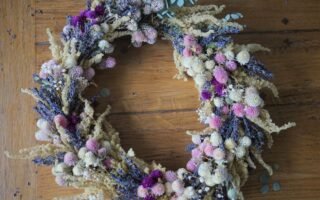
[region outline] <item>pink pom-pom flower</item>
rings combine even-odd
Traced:
[[[148,194],[148,189],[147,189],[140,185],[137,190],[137,193],[138,197],[143,198],[145,198]]]
[[[146,26],[148,27],[144,28],[143,32],[145,36],[146,36],[148,40],[156,40],[158,35],[158,34],[157,30],[150,26]]]
[[[69,166],[73,166],[77,163],[78,159],[78,157],[72,152],[67,152],[64,156],[64,163]]]
[[[60,114],[59,114],[54,117],[54,121],[56,125],[56,126],[60,126],[64,128],[68,128],[67,127],[69,123],[67,119],[64,115]]]
[[[86,147],[89,151],[93,152],[97,152],[100,146],[99,142],[95,139],[93,138],[91,138],[87,140],[85,146],[86,144]]]
[[[196,43],[196,38],[194,36],[190,35],[185,35],[183,39],[184,46],[186,47],[190,47],[194,46],[197,42]]]
[[[224,54],[220,52],[216,54],[214,58],[215,61],[219,64],[224,64],[226,62],[226,58]]]
[[[56,181],[57,185],[62,186],[66,185],[66,182],[62,176],[56,176],[55,179],[55,183]]]
[[[132,34],[132,42],[142,43],[143,42],[147,40],[146,35],[145,37],[144,33],[140,30],[137,31]]]
[[[200,159],[202,154],[202,153],[199,148],[196,148],[191,151],[192,157],[192,158],[196,159]]]
[[[213,72],[213,74],[216,80],[217,81],[222,84],[226,84],[228,80],[228,74],[225,70],[224,68],[218,66],[218,67],[215,68]]]
[[[151,189],[153,195],[154,194],[156,196],[160,196],[164,194],[165,190],[165,188],[163,184],[159,183],[155,184]]]
[[[236,62],[232,61],[227,61],[225,65],[226,69],[228,69],[230,71],[235,71],[237,69],[237,65]]]
[[[243,117],[245,114],[245,106],[241,103],[235,103],[232,107],[233,112],[235,115],[235,116],[239,117]]]
[[[200,44],[195,44],[194,47],[194,51],[197,55],[198,54],[202,53],[203,48],[202,47]]]
[[[107,154],[107,149],[104,147],[103,147],[99,149],[98,152],[99,157],[105,157]]]
[[[245,115],[249,118],[254,118],[258,117],[260,113],[260,109],[258,107],[246,106],[244,112],[245,110]]]
[[[191,57],[192,55],[192,53],[191,49],[187,48],[184,48],[183,51],[183,56],[186,57]]]
[[[172,188],[174,192],[175,192],[179,195],[181,195],[183,193],[184,189],[184,185],[182,181],[180,180],[175,180],[172,184]]]
[[[197,168],[197,162],[196,164],[195,160],[192,159],[188,161],[186,165],[187,170],[192,171],[190,172],[194,172]]]
[[[91,67],[87,69],[84,71],[84,72],[83,76],[88,80],[92,80],[95,75],[95,70]]]
[[[203,142],[199,144],[198,149],[202,152],[204,152],[204,150],[206,146],[208,143],[207,141],[203,141]]]
[[[177,179],[177,176],[175,172],[173,171],[168,171],[166,172],[165,173],[165,179],[169,182],[171,183]]]
[[[222,125],[222,120],[219,116],[215,115],[214,115],[210,117],[209,117],[207,121],[208,121],[209,126],[214,129],[219,129]]]
[[[103,161],[103,165],[107,168],[105,169],[110,169],[112,166],[112,159],[111,158],[107,158]]]
[[[230,111],[228,106],[223,106],[222,109],[222,113],[224,114],[228,114],[229,112]]]
[[[225,158],[225,152],[220,148],[216,148],[213,153],[213,158],[216,160],[221,160]]]
[[[84,72],[82,67],[80,66],[74,66],[76,67],[72,67],[69,71],[69,75],[74,78],[77,78],[82,76]]]
[[[108,57],[105,61],[105,68],[114,68],[116,64],[116,59],[113,57]]]
[[[213,153],[215,149],[216,148],[211,145],[212,144],[207,144],[204,150],[205,154],[210,157],[213,157]]]

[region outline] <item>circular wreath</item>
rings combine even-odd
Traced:
[[[214,17],[221,13],[224,7],[214,5],[182,7],[188,3],[184,1],[146,0],[93,0],[87,2],[87,8],[78,15],[69,17],[61,35],[61,41],[56,41],[48,29],[52,59],[42,65],[39,74],[34,74],[33,79],[41,85],[37,88],[22,90],[32,96],[37,102],[35,109],[40,116],[37,122],[38,130],[35,134],[36,139],[48,143],[20,151],[18,155],[8,155],[17,158],[32,158],[34,163],[40,165],[50,165],[57,184],[87,189],[84,194],[69,199],[103,199],[107,198],[126,200],[142,199],[146,200],[165,199],[177,200],[226,199],[244,199],[240,189],[248,178],[248,168],[255,168],[254,158],[272,175],[272,168],[262,160],[261,153],[265,143],[271,148],[272,142],[271,134],[292,127],[295,123],[289,123],[279,127],[273,123],[267,110],[263,109],[264,103],[258,92],[265,87],[271,89],[274,95],[279,96],[276,88],[270,81],[272,74],[251,54],[256,51],[269,51],[258,44],[239,45],[234,43],[230,35],[238,33],[243,30],[243,26],[232,21],[242,17],[240,13],[229,14],[221,19]],[[156,163],[147,163],[136,157],[132,148],[127,152],[122,148],[118,133],[105,118],[110,113],[110,106],[101,114],[95,113],[92,104],[94,100],[88,100],[81,95],[88,86],[94,84],[93,77],[98,70],[113,68],[116,64],[116,59],[108,55],[114,51],[113,40],[126,36],[131,36],[131,44],[135,47],[141,47],[143,43],[154,44],[160,34],[163,39],[172,40],[174,60],[179,73],[174,78],[181,79],[193,78],[196,88],[199,92],[200,106],[198,110],[199,121],[208,127],[201,131],[186,131],[192,137],[192,144],[187,147],[192,156],[184,168],[173,171],[168,170]]]

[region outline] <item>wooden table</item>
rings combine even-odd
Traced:
[[[241,22],[248,25],[247,30],[235,38],[242,43],[253,42],[260,43],[272,49],[272,53],[258,55],[275,74],[275,82],[280,91],[281,99],[267,98],[267,107],[273,115],[274,121],[280,124],[289,120],[297,122],[297,127],[289,130],[276,137],[273,149],[265,151],[264,155],[267,161],[278,163],[280,168],[272,178],[273,181],[280,181],[283,189],[279,192],[270,192],[264,195],[259,192],[261,185],[258,181],[261,169],[252,172],[250,180],[244,188],[246,199],[288,199],[292,200],[309,199],[315,200],[320,198],[320,138],[319,134],[320,122],[320,4],[319,0],[204,0],[200,3],[228,4],[227,11],[239,11],[246,16]],[[85,0],[1,0],[0,7],[0,129],[1,134],[0,145],[0,175],[1,179],[0,190],[0,200],[22,199],[26,200],[41,199],[51,199],[56,196],[79,192],[71,189],[64,189],[56,186],[49,168],[37,167],[29,161],[9,160],[3,156],[4,149],[13,152],[21,148],[31,146],[36,143],[34,138],[36,115],[32,110],[33,100],[19,92],[20,88],[33,86],[31,74],[39,71],[40,64],[50,58],[45,30],[49,26],[55,33],[59,33],[65,23],[65,16],[78,13],[85,5]],[[111,122],[120,131],[123,144],[126,149],[133,147],[136,151],[137,155],[149,161],[155,159],[169,168],[176,169],[184,165],[189,156],[184,150],[185,145],[189,143],[189,138],[183,133],[187,130],[200,129],[195,110],[199,104],[198,95],[191,81],[185,82],[171,79],[176,72],[172,59],[172,48],[168,42],[160,41],[155,46],[146,45],[139,49],[127,48],[128,44],[121,41],[117,46],[118,65],[115,69],[97,74],[96,81],[101,87],[110,89],[111,97],[100,100],[103,104],[110,103],[113,107],[113,113],[110,117]]]

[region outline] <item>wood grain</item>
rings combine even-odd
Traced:
[[[259,190],[261,186],[258,179],[262,169],[251,172],[250,180],[244,188],[245,195],[249,200],[268,199],[308,199],[312,200],[320,199],[320,149],[318,132],[320,116],[320,39],[320,5],[318,0],[301,1],[297,0],[268,0],[264,1],[248,0],[201,0],[202,4],[208,3],[227,4],[226,12],[239,11],[246,16],[240,21],[249,26],[245,32],[235,37],[239,43],[260,43],[273,50],[269,54],[261,53],[257,56],[275,73],[275,82],[279,88],[281,100],[274,99],[266,92],[267,107],[273,115],[274,121],[280,124],[289,120],[297,122],[298,126],[276,137],[274,148],[265,151],[264,155],[267,161],[279,163],[280,168],[272,178],[273,181],[280,181],[282,188],[281,192],[272,192],[262,195]],[[109,71],[101,71],[95,78],[100,88],[90,88],[88,94],[97,94],[101,88],[109,88],[112,96],[99,99],[99,109],[109,102],[113,107],[110,121],[121,134],[122,143],[126,149],[133,147],[138,156],[149,161],[156,160],[171,169],[176,169],[184,165],[189,156],[183,149],[191,141],[185,134],[186,130],[201,129],[195,111],[199,103],[197,94],[192,81],[184,82],[171,79],[176,72],[172,59],[172,48],[168,41],[160,41],[154,46],[146,45],[138,49],[128,48],[128,40],[117,41],[115,55],[118,59],[117,67]],[[0,89],[0,125],[1,131],[0,152],[7,150],[12,151],[34,144],[33,133],[35,129],[35,115],[31,110],[33,103],[31,99],[19,93],[19,88],[31,86],[31,74],[38,71],[41,64],[50,58],[45,30],[48,26],[58,34],[65,23],[65,16],[77,13],[84,7],[84,1],[74,0],[24,0],[22,4],[19,0],[4,0],[1,4],[1,14],[0,25],[4,28],[0,32]],[[36,168],[28,161],[11,161],[0,155],[1,168],[0,175],[5,178],[5,183],[0,186],[1,199],[35,199],[46,200],[54,197],[79,192],[72,189],[63,189],[55,184],[49,168]],[[20,192],[14,197],[17,187]]]
[[[36,199],[37,185],[35,172],[36,168],[30,161],[12,160],[8,160],[4,155],[4,151],[17,152],[18,149],[24,148],[34,144],[33,134],[35,129],[34,123],[35,121],[35,115],[32,110],[32,100],[23,95],[19,92],[20,88],[33,84],[30,75],[36,68],[35,49],[35,20],[31,15],[34,4],[34,0],[25,0],[23,1],[1,1],[0,6],[1,25],[0,38],[0,94],[1,98],[0,109],[0,130],[1,134],[0,145],[0,175],[1,179],[0,194],[0,199],[6,200],[17,199]]]

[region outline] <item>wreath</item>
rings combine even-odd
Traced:
[[[242,17],[241,13],[233,13],[220,18],[215,17],[222,12],[224,7],[215,5],[195,6],[193,1],[137,0],[93,0],[87,2],[87,8],[75,16],[69,16],[61,35],[61,40],[57,41],[48,29],[52,59],[42,65],[39,73],[32,76],[34,81],[40,84],[38,88],[21,90],[36,99],[35,111],[40,115],[37,124],[38,130],[35,134],[35,138],[46,143],[30,148],[21,150],[18,155],[7,155],[13,158],[32,159],[35,164],[52,166],[52,172],[58,185],[85,189],[85,193],[67,199],[103,199],[107,198],[125,200],[142,199],[146,200],[165,199],[175,200],[228,199],[235,200],[244,198],[240,188],[247,182],[249,168],[255,168],[254,159],[259,163],[272,175],[272,168],[263,161],[261,154],[264,146],[272,147],[272,134],[294,126],[294,123],[288,123],[280,127],[273,123],[267,110],[264,109],[264,102],[258,92],[263,88],[269,88],[277,98],[277,89],[270,81],[273,75],[252,53],[259,51],[270,51],[259,44],[240,45],[235,43],[230,35],[239,33],[244,27],[234,21]],[[82,94],[87,87],[94,85],[93,78],[98,70],[114,68],[117,60],[110,56],[114,50],[113,42],[118,38],[130,36],[132,46],[141,47],[144,43],[155,44],[159,35],[164,39],[170,40],[173,45],[173,56],[178,72],[175,78],[186,80],[189,76],[194,80],[196,88],[199,92],[200,105],[197,111],[200,122],[207,126],[203,131],[187,131],[193,142],[186,147],[192,155],[186,166],[175,171],[168,170],[156,162],[148,163],[136,157],[132,148],[127,152],[122,148],[118,133],[105,118],[110,112],[110,106],[102,113],[96,113],[93,106],[94,98],[85,98]]]

